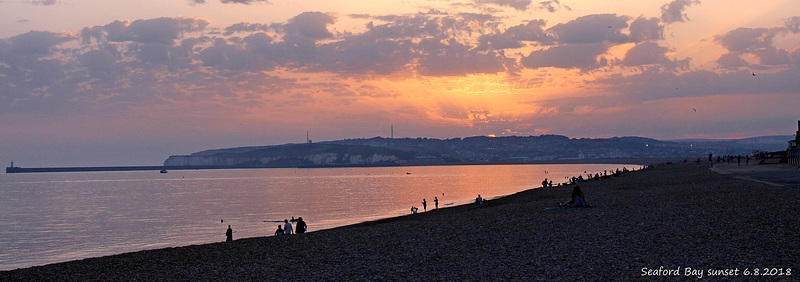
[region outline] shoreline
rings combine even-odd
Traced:
[[[385,164],[363,165],[329,165],[307,166],[221,166],[214,165],[204,166],[113,166],[55,167],[6,167],[6,174],[27,173],[51,173],[74,172],[96,172],[119,171],[186,170],[205,170],[228,169],[258,169],[281,168],[348,168],[371,167],[414,167],[437,166],[455,166],[486,165],[524,165],[547,164],[633,164],[644,165],[654,159],[630,158],[611,158],[607,159],[570,159],[537,161],[515,162],[473,162],[451,163],[411,164]]]
[[[608,180],[585,182],[580,185],[595,208],[576,210],[544,210],[556,202],[569,197],[570,186],[528,190],[492,200],[483,205],[463,205],[284,237],[262,237],[239,239],[231,243],[219,243],[143,251],[0,272],[1,280],[121,280],[140,279],[207,280],[219,278],[240,280],[269,279],[315,280],[322,279],[419,279],[430,278],[438,280],[531,279],[628,279],[648,276],[642,269],[677,268],[701,269],[770,267],[779,268],[797,268],[800,260],[800,247],[793,236],[797,234],[796,215],[800,205],[797,187],[775,187],[711,172],[707,165],[690,162],[639,170]],[[785,207],[774,209],[775,202],[786,203]]]

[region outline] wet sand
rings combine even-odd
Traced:
[[[789,185],[775,186],[709,171],[707,164],[678,163],[625,174],[608,180],[586,182],[579,185],[594,208],[570,210],[545,210],[561,200],[568,200],[572,186],[529,190],[480,205],[460,206],[299,235],[240,239],[232,242],[143,251],[1,272],[0,280],[279,280],[406,280],[486,280],[509,279],[540,280],[565,279],[597,280],[651,278],[655,276],[692,277],[728,274],[728,278],[745,278],[744,271],[774,274],[767,279],[796,280],[800,274],[800,247],[798,217],[800,209],[800,188]]]

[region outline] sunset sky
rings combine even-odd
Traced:
[[[392,124],[396,137],[454,137],[558,134],[573,137],[641,136],[665,140],[687,138],[737,138],[770,135],[793,135],[800,115],[800,4],[796,1],[691,0],[657,1],[611,0],[418,0],[393,1],[243,0],[0,0],[0,160],[20,166],[160,165],[170,155],[217,148],[304,142],[308,131],[314,141],[389,136]]]

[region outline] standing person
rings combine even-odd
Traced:
[[[422,201],[424,211],[427,211],[427,204],[426,199],[423,199],[423,203]]]
[[[438,209],[438,202],[439,202],[437,197],[435,195],[434,203],[435,201],[435,208]]]
[[[306,224],[303,220],[302,217],[299,217],[297,223],[296,229],[295,230],[296,234],[301,234],[305,233],[307,229],[307,225]]]
[[[289,219],[285,219],[284,230],[284,234],[285,234],[289,235],[293,233],[293,231],[292,224],[287,220]]]
[[[228,228],[226,232],[226,242],[230,242],[233,241],[232,236],[233,231],[232,230],[231,225],[228,225]]]
[[[542,182],[542,187],[547,187],[548,185],[548,180],[546,177]]]

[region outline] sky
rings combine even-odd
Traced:
[[[773,135],[794,135],[800,115],[800,7],[795,0],[681,0],[649,1],[627,0],[404,0],[400,1],[238,0],[0,0],[0,160],[22,166],[159,165],[171,155],[182,155],[208,149],[306,142],[306,132],[315,141],[383,136],[408,137],[455,138],[459,137],[557,134],[577,138],[636,136],[666,140],[690,138],[737,138]]]

